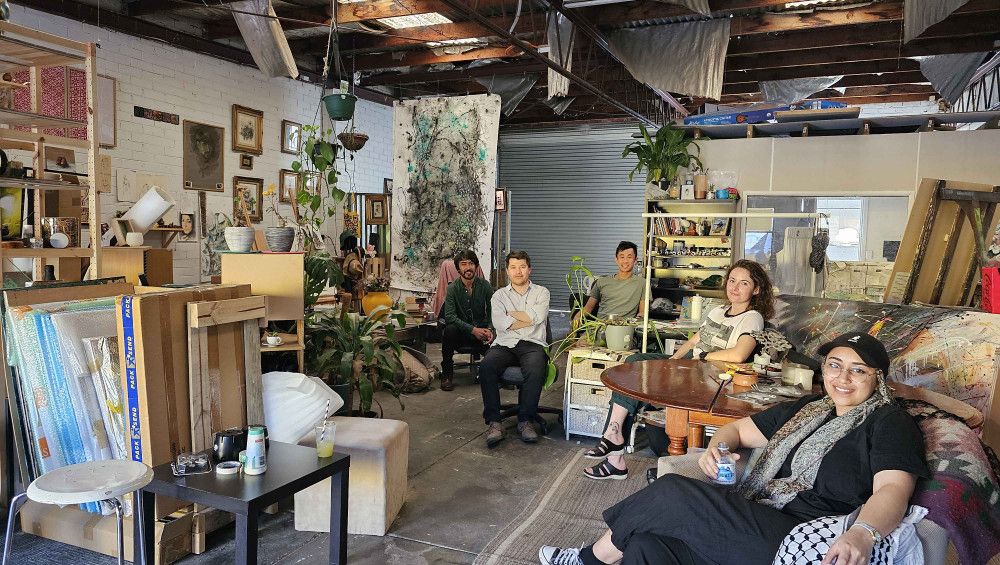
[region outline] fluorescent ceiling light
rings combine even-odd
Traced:
[[[430,47],[438,47],[448,45],[464,45],[475,44],[484,42],[483,38],[462,38],[460,39],[447,39],[439,41],[432,41],[426,42],[426,45]]]
[[[437,12],[430,12],[430,13],[383,18],[376,21],[394,29],[435,25],[452,23],[452,21]]]

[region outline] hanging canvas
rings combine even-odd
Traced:
[[[392,284],[394,288],[431,293],[436,287],[440,263],[463,249],[474,249],[486,271],[491,263],[491,245],[496,183],[496,157],[501,101],[498,95],[475,95],[399,101],[394,106],[394,175],[391,221],[391,247],[394,251]]]

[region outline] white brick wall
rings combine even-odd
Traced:
[[[225,193],[206,193],[209,219],[216,211],[232,214],[232,176],[263,177],[265,186],[278,182],[279,169],[289,168],[295,156],[279,152],[280,125],[284,119],[306,124],[313,123],[318,115],[320,90],[317,86],[284,78],[267,78],[257,69],[241,66],[153,41],[145,40],[14,5],[11,9],[11,22],[78,40],[99,42],[98,72],[117,79],[117,148],[101,150],[112,156],[114,169],[130,169],[163,175],[169,180],[166,188],[178,202],[179,211],[197,212],[197,192],[184,190],[181,181],[182,153],[181,126],[133,117],[134,105],[177,114],[181,120],[192,120],[226,127]],[[367,145],[348,161],[339,186],[346,190],[381,193],[384,179],[392,176],[392,107],[358,100],[354,127],[370,136]],[[231,150],[231,106],[236,103],[264,112],[264,154],[255,157],[253,170],[239,169],[239,153]],[[200,282],[200,244],[173,243],[175,283]],[[114,196],[105,196],[101,217],[106,222],[116,209],[127,209],[131,203],[119,203]],[[339,233],[340,221],[327,226],[325,231],[333,236]],[[276,225],[268,213],[259,227]],[[86,162],[86,153],[77,152],[77,163]],[[30,162],[30,156],[18,155],[13,157]],[[150,241],[159,236],[148,234]]]

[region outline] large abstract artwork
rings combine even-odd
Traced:
[[[800,351],[814,358],[819,358],[816,351],[820,345],[843,333],[854,331],[864,331],[879,338],[886,346],[891,359],[890,380],[932,390],[968,403],[989,417],[991,400],[998,376],[1000,357],[1000,315],[953,308],[871,303],[783,295],[776,302],[776,315],[771,321]]]
[[[422,292],[431,292],[436,288],[439,264],[462,249],[474,249],[485,272],[489,277],[496,177],[496,159],[501,101],[498,95],[475,95],[400,101],[396,103],[394,118],[394,183],[391,222],[391,248],[393,252],[392,284],[394,288]]]

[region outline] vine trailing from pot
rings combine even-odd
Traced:
[[[692,162],[699,168],[704,168],[699,158],[700,148],[693,138],[687,138],[683,129],[671,122],[658,129],[652,137],[644,125],[639,124],[643,139],[627,144],[622,153],[622,159],[634,154],[638,161],[633,170],[629,172],[627,179],[631,182],[635,173],[641,173],[645,171],[647,183],[672,182],[680,168],[691,168]],[[689,150],[692,145],[695,149],[694,154]]]
[[[337,186],[339,174],[336,165],[339,145],[329,140],[333,134],[333,129],[322,130],[319,126],[305,125],[303,131],[305,138],[299,157],[291,165],[292,170],[299,175],[299,189],[293,201],[293,217],[302,230],[303,246],[306,252],[324,248],[321,228],[326,220],[336,215],[338,208],[344,201],[348,194]]]

